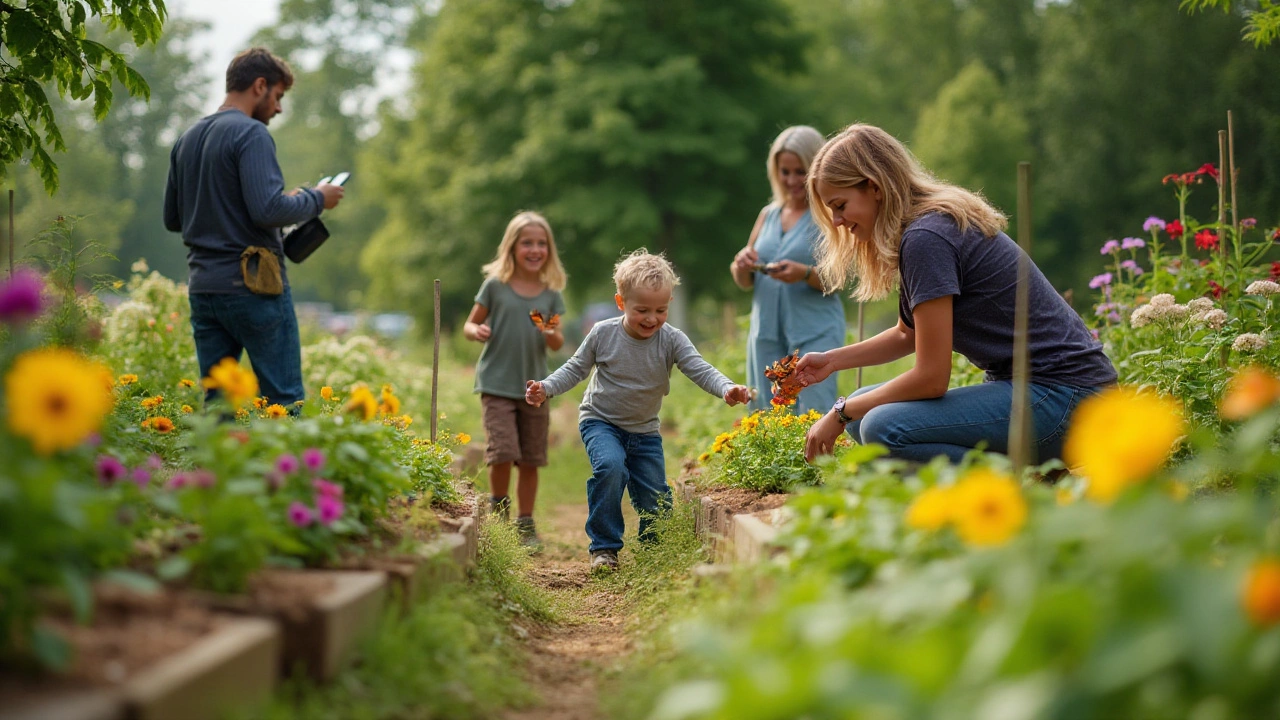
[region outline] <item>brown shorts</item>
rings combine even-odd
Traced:
[[[523,398],[518,400],[481,393],[483,426],[487,436],[485,463],[491,465],[512,462],[528,467],[542,467],[548,465],[547,454],[550,408],[548,402],[539,407],[530,406]]]

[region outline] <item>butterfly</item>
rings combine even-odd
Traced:
[[[560,325],[561,316],[558,314],[554,314],[549,318],[545,319],[539,310],[533,308],[529,314],[531,320],[537,329],[544,332],[557,329]]]
[[[792,376],[798,363],[799,353],[798,349],[791,354],[775,362],[764,370],[765,377],[772,381],[771,390],[774,396],[771,402],[775,405],[789,406],[795,403],[799,394],[803,388]]]

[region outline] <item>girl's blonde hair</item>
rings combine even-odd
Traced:
[[[779,155],[784,152],[790,152],[796,155],[808,171],[816,154],[824,142],[823,136],[815,129],[809,126],[800,125],[787,128],[778,135],[771,146],[766,163],[768,178],[772,189],[774,202],[781,206],[786,204],[788,193],[782,182],[778,165]]]
[[[986,237],[992,237],[1007,228],[1007,218],[980,195],[936,179],[901,142],[880,128],[864,124],[853,124],[828,141],[818,152],[811,165],[807,180],[811,211],[823,234],[817,249],[817,269],[826,287],[835,288],[856,280],[852,298],[861,301],[877,300],[888,295],[897,282],[899,251],[903,232],[910,223],[929,213],[940,212],[953,218],[962,232],[973,225]],[[819,182],[840,188],[852,188],[870,182],[880,189],[882,196],[874,227],[869,230],[860,226],[856,237],[845,227],[835,228],[831,209],[826,206],[817,189]]]
[[[553,233],[548,222],[541,214],[531,211],[520,211],[509,221],[498,249],[493,260],[482,267],[482,271],[486,278],[494,278],[504,283],[509,282],[515,271],[514,251],[520,232],[525,228],[532,225],[540,226],[546,233],[548,240],[549,256],[539,274],[539,280],[552,290],[561,291],[565,288],[567,277],[557,251]]]

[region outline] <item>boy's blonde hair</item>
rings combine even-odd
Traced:
[[[938,212],[952,217],[961,231],[975,226],[985,237],[993,237],[1007,227],[1007,218],[978,194],[936,179],[900,141],[878,127],[854,123],[826,143],[814,158],[807,180],[811,211],[823,233],[816,253],[818,271],[825,287],[836,288],[850,281],[857,281],[852,297],[860,301],[882,299],[893,289],[898,277],[898,256],[903,232],[910,223],[929,213]],[[816,187],[821,182],[839,188],[857,187],[871,181],[881,190],[882,198],[874,228],[859,228],[856,237],[845,227],[834,228],[831,209],[826,206]]]
[[[673,267],[663,254],[654,255],[642,248],[631,253],[616,264],[613,277],[618,293],[627,299],[636,289],[643,288],[650,290],[672,289],[681,283]]]
[[[824,138],[817,130],[809,126],[800,125],[790,127],[782,131],[773,142],[766,162],[767,174],[772,190],[774,202],[780,206],[786,205],[788,198],[788,193],[780,177],[778,156],[784,152],[791,152],[797,156],[808,171],[816,154],[824,143]]]
[[[498,249],[493,260],[482,267],[482,271],[486,278],[494,278],[504,283],[509,282],[515,271],[514,249],[520,233],[523,229],[532,225],[540,226],[547,233],[549,256],[539,274],[540,281],[552,290],[561,291],[565,288],[567,277],[557,251],[553,233],[548,222],[541,214],[531,211],[520,211],[509,221]]]

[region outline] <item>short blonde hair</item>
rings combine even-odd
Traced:
[[[787,128],[778,135],[771,146],[766,163],[767,174],[772,190],[774,202],[781,206],[787,204],[788,194],[780,176],[778,159],[781,153],[790,152],[796,155],[805,167],[807,173],[815,156],[824,143],[824,137],[811,126],[799,125]]]
[[[670,262],[661,254],[655,255],[642,248],[631,253],[616,264],[613,277],[618,293],[627,299],[635,290],[641,288],[652,290],[672,289],[681,283]]]
[[[935,211],[952,217],[962,233],[975,226],[985,237],[993,237],[1007,228],[1007,218],[987,202],[981,195],[936,179],[901,142],[879,127],[854,123],[826,143],[814,158],[807,180],[811,211],[823,234],[816,251],[817,269],[825,287],[834,289],[852,281],[857,283],[851,297],[862,302],[884,298],[897,283],[899,250],[904,229],[918,218]],[[838,188],[854,188],[870,182],[881,190],[882,199],[873,228],[859,228],[856,239],[846,227],[835,228],[831,212],[817,190],[819,182]]]
[[[482,267],[482,271],[486,278],[494,278],[504,283],[509,282],[515,271],[514,250],[521,231],[527,227],[534,225],[541,227],[547,234],[549,255],[540,272],[540,280],[552,290],[561,291],[566,287],[567,277],[559,257],[552,230],[548,222],[541,214],[531,211],[520,211],[509,221],[498,249],[493,260]]]

